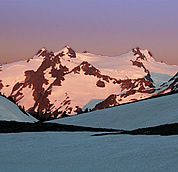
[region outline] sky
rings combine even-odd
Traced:
[[[150,50],[157,61],[162,61],[168,64],[174,64],[178,65],[178,0],[0,0],[0,63],[11,62],[32,57],[40,48],[45,47],[50,51],[57,51],[68,45],[73,48],[76,52],[82,52],[86,50],[95,54],[114,56],[126,53],[137,46],[141,48]]]

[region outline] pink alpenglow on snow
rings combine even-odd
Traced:
[[[76,53],[71,47],[67,46],[61,50],[56,52],[49,51],[44,48],[40,49],[35,56],[27,60],[4,64],[1,66],[0,77],[0,90],[7,96],[11,96],[19,105],[24,106],[27,111],[35,115],[40,119],[51,119],[58,118],[64,115],[71,115],[85,111],[101,109],[150,97],[154,95],[161,94],[177,90],[177,78],[178,66],[174,65],[168,65],[164,63],[156,62],[149,50],[142,50],[138,47],[131,50],[127,53],[122,55],[113,57],[97,55],[88,52],[82,53]]]

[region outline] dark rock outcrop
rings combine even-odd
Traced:
[[[67,53],[69,57],[74,58],[76,58],[76,54],[74,50],[72,48],[68,47],[67,46],[68,52],[69,53]]]
[[[148,50],[148,54],[152,57],[153,57],[152,53],[149,51]]]
[[[99,80],[98,80],[96,84],[98,88],[99,87],[105,87],[105,83],[103,81]]]
[[[149,72],[145,77],[145,79],[146,79],[151,82],[153,83],[153,81]]]
[[[134,89],[138,90],[140,92],[144,91],[148,88],[154,88],[154,87],[151,81],[147,80],[144,78],[139,78],[137,79],[131,79],[123,80],[121,84],[122,91],[125,89],[129,90]]]
[[[133,63],[131,64],[140,68],[143,68],[145,73],[149,73],[149,70],[147,69],[146,68],[143,64],[143,63],[136,60],[135,61],[131,60],[129,60]]]
[[[86,61],[83,61],[82,63],[70,71],[69,73],[80,74],[81,71],[83,71],[85,75],[91,75],[103,80],[104,83],[104,81],[108,83],[110,82],[108,81],[112,81],[115,85],[117,83],[118,85],[120,81],[114,78],[110,78],[112,77],[106,75],[102,75],[99,69],[96,68],[92,65]]]
[[[136,49],[132,49],[132,51],[134,54],[134,56],[138,55],[139,56],[135,59],[138,60],[140,59],[141,60],[146,60],[147,62],[147,60],[146,56],[142,53],[141,52],[139,47],[134,48]]]
[[[118,95],[112,94],[107,98],[103,101],[96,105],[92,110],[96,110],[103,109],[114,106],[121,104],[122,104],[122,99],[125,98],[126,98],[137,93],[146,93],[151,95],[155,90],[153,85],[151,81],[149,81],[144,78],[140,78],[136,79],[132,79],[120,80],[120,85],[122,89],[122,91],[125,91],[125,93]],[[133,98],[129,100],[132,101],[130,102],[137,101],[137,99]]]
[[[113,106],[119,105],[119,102],[118,104],[116,100],[117,96],[118,95],[113,94],[111,95],[103,101],[102,102],[97,104],[92,110],[96,110],[103,109]]]
[[[162,84],[160,88],[161,89],[163,90],[158,93],[159,95],[162,94],[166,93],[167,92],[173,92],[178,91],[178,72],[167,82]]]
[[[3,87],[3,84],[1,79],[0,82],[0,91]]]

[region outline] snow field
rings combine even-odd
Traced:
[[[29,171],[27,172],[36,171],[41,171],[45,172],[50,171],[57,172],[59,171],[64,172],[68,171],[73,172],[89,172],[93,171],[98,172],[119,172],[117,171],[126,172],[136,171],[139,172],[155,172],[159,171],[166,172],[178,172],[178,157],[177,136],[162,137],[160,136],[132,136],[124,135],[97,137],[92,137],[91,134],[87,132],[83,133],[77,132],[73,133],[61,132],[57,133],[51,132],[46,132],[44,133],[31,133],[9,134],[0,134],[1,143],[0,144],[0,166],[2,172],[18,171],[19,172]]]

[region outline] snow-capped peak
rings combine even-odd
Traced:
[[[66,45],[66,47],[65,45],[63,49],[68,49],[72,48],[68,45]]]
[[[40,56],[43,52],[47,52],[47,49],[44,47],[42,47],[36,54],[36,56]]]
[[[65,46],[62,50],[55,52],[54,55],[58,55],[62,57],[62,56],[66,56],[70,58],[76,58],[76,52],[69,46]]]
[[[133,47],[132,51],[134,55],[135,57],[136,55],[136,60],[139,61],[149,61],[151,57],[152,60],[153,58],[153,56],[151,52],[147,49],[142,50],[138,47],[134,48]]]

